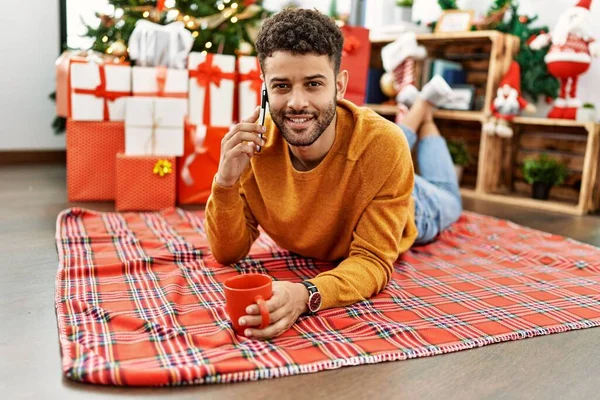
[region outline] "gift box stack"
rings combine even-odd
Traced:
[[[261,84],[260,67],[256,57],[190,52],[193,42],[189,31],[172,26],[150,26],[146,22],[137,25],[129,43],[131,59],[135,61],[135,67],[116,58],[91,52],[65,52],[57,61],[57,115],[67,117],[67,189],[69,202],[114,201],[117,211],[155,211],[181,204],[202,204],[207,201],[220,159],[221,140],[233,123],[250,114],[260,103]],[[166,33],[178,36],[178,40],[157,40]],[[180,48],[156,49],[161,42],[167,46],[175,44]],[[361,96],[360,87],[351,91],[355,101]],[[357,56],[358,47],[354,46],[347,54]],[[158,31],[155,38],[141,29]],[[151,45],[137,42],[145,39],[151,40]],[[366,77],[363,81],[363,100]]]

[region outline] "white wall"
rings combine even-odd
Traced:
[[[59,47],[59,9],[58,0],[28,0],[18,2],[18,6],[6,9],[0,15],[0,89],[0,150],[35,149],[63,149],[65,145],[64,135],[56,136],[51,127],[55,112],[54,104],[47,96],[54,91],[54,62],[58,55]],[[18,10],[17,14],[10,12]]]
[[[568,8],[577,4],[579,0],[520,0],[520,13],[531,16],[538,15],[539,17],[537,21],[538,25],[546,25],[552,30],[560,15]],[[596,109],[600,109],[600,58],[596,58],[593,62],[591,68],[579,79],[578,96],[583,102],[590,102],[596,105]],[[436,0],[416,0],[413,12],[413,19],[426,21],[435,20],[439,17],[439,7]],[[481,13],[485,13],[493,2],[492,0],[458,0],[459,7],[463,9],[473,9],[477,12]],[[591,7],[592,16],[591,21],[600,21],[600,0],[594,0]],[[593,25],[593,31],[592,35],[596,40],[600,41],[600,24],[597,23]],[[549,107],[542,101],[538,102],[539,115],[545,115]]]

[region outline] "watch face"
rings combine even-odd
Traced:
[[[319,292],[315,292],[310,295],[308,302],[308,307],[311,312],[316,312],[320,309],[322,300],[321,294]]]

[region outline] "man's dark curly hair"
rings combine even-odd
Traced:
[[[272,56],[274,52],[279,51],[289,52],[295,55],[300,54],[328,55],[334,67],[336,77],[340,69],[342,51],[344,39],[341,31],[332,19],[316,10],[296,8],[288,8],[265,20],[258,34],[255,45],[260,63],[264,72],[264,63],[266,58]]]

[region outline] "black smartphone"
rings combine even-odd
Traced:
[[[265,83],[263,83],[261,89],[261,103],[260,108],[259,117],[258,121],[261,126],[264,126],[267,110],[268,98],[267,91]],[[256,145],[256,153],[260,153],[261,149],[262,149],[260,145]],[[263,135],[261,132],[258,136],[262,139]]]

